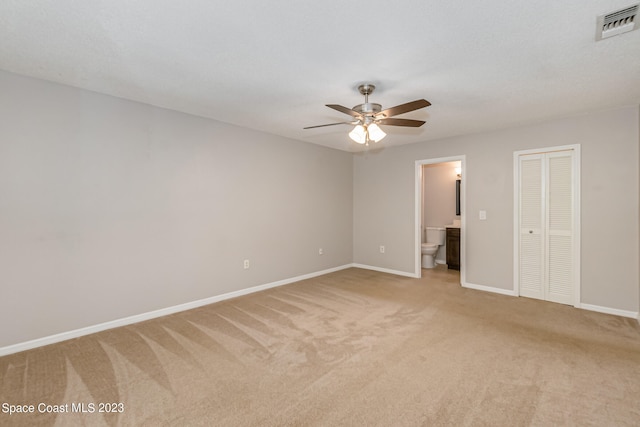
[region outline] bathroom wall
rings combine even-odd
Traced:
[[[423,176],[423,214],[422,223],[424,227],[432,226],[441,227],[452,224],[454,219],[460,219],[460,216],[456,216],[456,190],[455,183],[458,178],[455,169],[460,167],[460,162],[444,162],[424,165],[422,170]],[[446,263],[446,245],[439,248],[436,258],[436,261],[440,263]],[[422,235],[423,241],[426,236]]]
[[[350,264],[352,260],[352,154],[180,113],[0,71],[0,311],[0,348],[23,342],[294,277]],[[243,269],[243,259],[250,259],[250,269]]]
[[[512,128],[388,148],[375,154],[354,156],[354,216],[366,220],[354,222],[354,262],[415,275],[415,163],[420,160],[465,155],[465,219],[466,283],[513,291],[513,151],[571,144],[581,144],[581,299],[583,304],[638,313],[640,303],[639,270],[639,109],[638,105],[556,119]],[[479,220],[479,210],[486,210],[487,220]],[[376,249],[384,243],[386,252],[380,255]]]

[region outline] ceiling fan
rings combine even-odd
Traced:
[[[402,126],[409,127],[421,127],[426,121],[397,118],[391,117],[430,106],[430,102],[424,99],[420,99],[383,110],[381,105],[376,103],[369,103],[368,97],[375,89],[374,84],[363,84],[358,86],[358,90],[365,98],[365,102],[350,109],[341,105],[333,104],[327,104],[326,106],[338,111],[352,116],[355,120],[307,127],[302,129],[309,129],[344,124],[355,125],[355,127],[349,134],[350,138],[358,143],[367,145],[371,141],[377,142],[384,138],[386,135],[378,125]]]

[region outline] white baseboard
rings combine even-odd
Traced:
[[[387,273],[397,275],[414,278],[420,278],[416,274],[395,270],[378,267],[373,266],[354,263],[355,264],[351,264],[351,267],[360,268],[370,270]]]
[[[483,291],[489,292],[496,293],[509,296],[517,296],[514,290],[509,289],[497,288],[484,285],[475,284],[467,282],[461,283],[462,287]]]
[[[606,307],[594,305],[581,303],[579,307],[586,310],[608,314],[624,317],[636,319],[640,320],[639,316],[639,312],[630,311],[617,309]]]
[[[77,329],[0,348],[0,356],[3,356],[99,332],[148,320],[203,306],[276,287],[338,271],[353,267],[365,269],[414,278],[419,278],[414,274],[401,271],[366,265],[354,263],[273,282],[194,301],[153,311]],[[637,319],[640,324],[640,312],[629,311],[588,304],[580,304],[580,308],[587,310],[624,317]],[[511,296],[517,296],[513,290],[504,289],[464,282],[462,287]]]
[[[65,332],[16,344],[3,347],[0,347],[0,356],[3,356],[63,341],[95,333],[114,328],[128,325],[188,310],[237,297],[315,277],[353,267],[349,264],[333,268],[290,278],[219,295],[153,311],[127,317]]]
[[[586,310],[608,314],[635,319],[640,323],[640,312],[629,311],[594,305],[581,303],[577,308],[585,309]],[[466,282],[461,285],[464,287],[484,291],[492,292],[510,296],[518,296],[514,290],[510,290],[479,285]]]

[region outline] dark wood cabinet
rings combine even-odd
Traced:
[[[446,228],[446,262],[449,269],[460,270],[460,228]]]

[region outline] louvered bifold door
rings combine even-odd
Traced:
[[[520,181],[519,220],[520,227],[519,250],[519,283],[520,295],[540,299],[545,299],[544,290],[545,265],[544,261],[545,241],[544,229],[545,209],[545,188],[543,179],[545,175],[544,164],[544,154],[522,155],[519,160]]]
[[[546,244],[546,300],[568,304],[573,304],[573,232],[572,155],[570,151],[547,153],[548,160],[547,167],[547,181]]]

